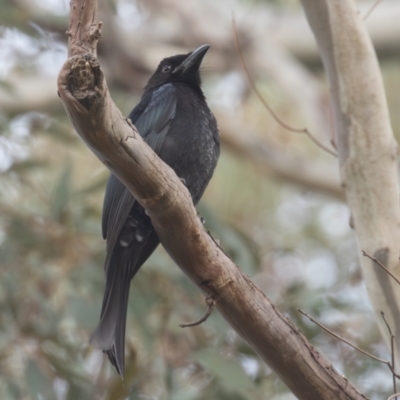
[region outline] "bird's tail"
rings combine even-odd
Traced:
[[[119,374],[123,377],[124,371],[124,361],[125,333],[127,313],[131,276],[130,272],[132,259],[129,259],[130,253],[129,249],[125,249],[116,256],[112,256],[107,268],[107,278],[100,319],[99,323],[91,335],[90,340],[91,345],[104,351],[107,355]]]
[[[106,265],[106,285],[99,323],[91,335],[90,342],[93,346],[102,350],[106,353],[120,375],[124,376],[124,356],[126,323],[130,284],[130,282],[141,266],[153,252],[160,242],[154,229],[150,224],[146,229],[142,229],[140,241],[133,242],[136,232],[132,232],[128,225],[128,232],[123,231],[121,234],[126,241],[124,246],[120,245],[107,254]]]

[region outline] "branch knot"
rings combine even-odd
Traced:
[[[103,74],[100,68],[100,64],[96,57],[88,53],[84,53],[79,55],[74,56],[69,59],[69,72],[67,75],[67,79],[68,89],[71,93],[85,108],[90,109],[97,98],[102,97],[98,95],[98,90],[103,81]]]

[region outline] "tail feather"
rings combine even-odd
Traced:
[[[132,262],[138,261],[137,260],[129,249],[124,249],[111,258],[107,274],[105,294],[104,295],[100,321],[90,337],[90,342],[93,346],[102,350],[107,353],[111,362],[116,368],[118,373],[123,376],[124,372],[124,348],[126,323],[130,284],[130,273]]]
[[[90,340],[91,345],[102,350],[107,354],[112,364],[120,375],[124,376],[124,355],[126,323],[130,284],[131,280],[142,265],[152,253],[159,244],[159,240],[155,231],[150,225],[142,242],[136,242],[134,246],[123,247],[119,247],[112,252],[108,254],[106,261],[106,285],[99,323],[91,335]],[[133,241],[127,239],[128,244]]]
[[[127,273],[124,279],[125,284],[127,284],[127,288],[120,291],[119,296],[119,306],[117,318],[115,327],[114,332],[114,342],[112,348],[106,352],[111,362],[115,367],[119,375],[124,376],[125,358],[125,337],[126,327],[127,311],[129,296],[129,292],[130,278]]]

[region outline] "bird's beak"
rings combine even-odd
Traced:
[[[178,67],[177,66],[173,72],[174,73],[178,71],[184,72],[190,68],[193,67],[199,68],[204,57],[211,45],[205,44],[198,48],[188,55],[188,56]]]

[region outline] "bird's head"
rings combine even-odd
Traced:
[[[187,54],[181,54],[166,58],[161,61],[153,75],[146,86],[145,91],[166,83],[178,82],[187,84],[195,89],[200,89],[201,85],[201,81],[199,68],[206,53],[210,47],[207,43],[199,47],[195,50]]]

